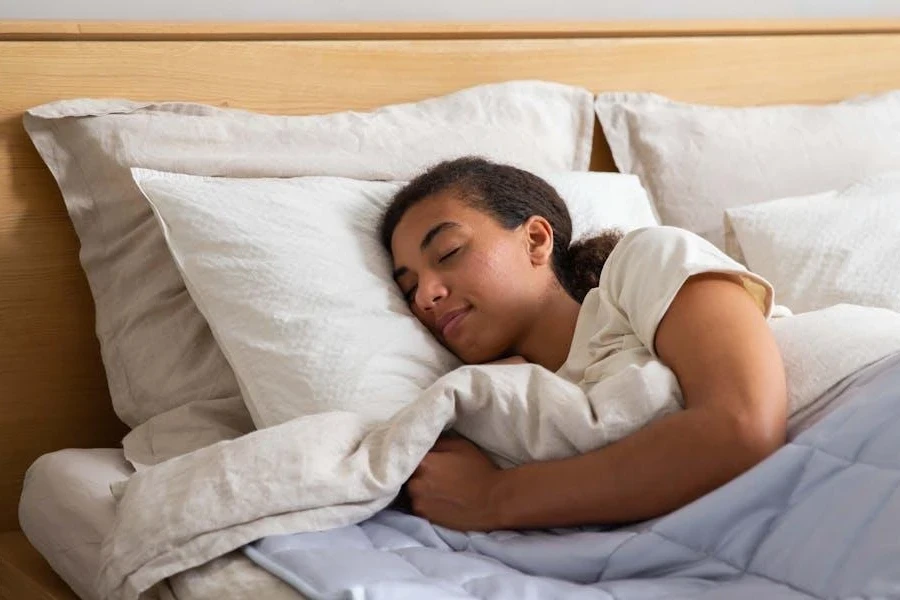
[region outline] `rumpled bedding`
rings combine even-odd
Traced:
[[[584,452],[608,442],[603,411],[589,404],[580,388],[534,365],[464,367],[442,379],[386,422],[373,422],[349,411],[308,415],[182,456],[139,472],[115,492],[120,498],[115,525],[103,548],[104,561],[97,583],[101,595],[113,599],[136,599],[165,581],[185,583],[196,568],[265,537],[298,532],[346,531],[384,510],[440,434],[451,426],[487,450],[494,460],[504,466]],[[852,375],[900,350],[900,314],[891,311],[839,305],[830,309],[771,321],[788,373],[792,432],[808,440],[824,428],[831,405],[850,410],[857,404],[842,392],[837,400],[828,398],[827,391],[846,385]],[[685,561],[681,550],[670,549],[653,534],[629,564],[629,553],[606,551],[624,570],[602,571],[632,578],[649,577],[671,557],[674,566]],[[805,465],[768,467],[777,487],[803,480]],[[730,527],[738,516],[726,501],[715,509],[730,516],[722,522]],[[694,527],[699,535],[710,531],[710,524],[696,519],[678,535]],[[642,554],[659,557],[660,563],[639,562]],[[889,422],[888,400],[883,402],[882,420]],[[768,515],[765,511],[747,516],[753,522]],[[328,585],[359,585],[345,578]],[[611,399],[608,412],[627,399]],[[731,555],[715,555],[714,564]],[[692,537],[671,538],[696,542]]]
[[[347,598],[519,600],[525,598],[564,598],[620,600],[691,598],[720,599],[900,598],[900,359],[899,355],[875,365],[842,392],[844,405],[748,473],[698,501],[649,525],[606,531],[589,528],[536,532],[463,533],[436,526],[414,516],[387,509],[361,524],[326,531],[267,537],[244,549],[251,559],[313,600]]]

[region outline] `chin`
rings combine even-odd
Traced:
[[[501,358],[502,353],[494,353],[468,349],[468,351],[450,349],[463,363],[471,365],[488,363]]]
[[[477,355],[473,352],[452,347],[448,345],[447,347],[459,360],[465,364],[477,364],[480,362]]]
[[[484,339],[484,330],[480,331],[476,328],[466,331],[451,344],[448,340],[443,342],[446,348],[452,352],[459,360],[466,364],[482,364],[494,361],[504,357],[507,346],[497,343],[498,339]],[[496,335],[496,330],[489,332]],[[483,335],[472,335],[477,332]]]

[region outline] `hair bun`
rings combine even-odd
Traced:
[[[580,303],[589,291],[598,285],[603,266],[614,248],[623,235],[622,231],[615,229],[611,229],[602,232],[596,236],[580,240],[572,244],[568,250],[568,271],[570,292]]]

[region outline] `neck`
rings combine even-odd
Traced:
[[[516,348],[516,352],[528,361],[542,366],[554,372],[561,368],[568,356],[576,325],[578,315],[581,305],[570,296],[561,288],[555,288],[548,296],[537,315],[532,327]]]

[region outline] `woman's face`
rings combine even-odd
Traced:
[[[482,363],[491,361],[513,352],[536,318],[546,286],[555,278],[550,267],[551,231],[545,220],[533,217],[514,230],[506,230],[489,215],[463,202],[455,191],[449,190],[427,197],[407,210],[394,230],[391,244],[395,279],[415,315],[439,341],[466,363]]]

